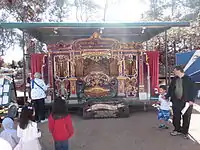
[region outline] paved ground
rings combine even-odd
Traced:
[[[70,141],[70,150],[123,150],[121,149],[128,150],[173,150],[171,149],[180,150],[189,150],[187,149],[195,150],[199,150],[200,146],[198,143],[191,140],[184,140],[182,136],[176,137],[171,137],[169,134],[170,130],[161,130],[157,128],[156,122],[157,122],[156,118],[156,114],[153,112],[140,112],[136,113],[133,113],[131,117],[123,119],[106,119],[84,120],[77,116],[73,116],[73,120],[75,127],[75,135]],[[53,142],[47,128],[47,124],[43,124],[39,126],[43,132],[43,136],[41,140],[44,150],[53,150]],[[195,110],[193,117],[192,116],[191,131],[192,135],[198,140],[200,141],[200,114],[199,116]]]

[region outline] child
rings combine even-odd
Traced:
[[[55,150],[68,150],[68,141],[72,136],[74,132],[73,126],[72,123],[71,117],[68,113],[68,112],[65,101],[60,97],[58,97],[54,102],[53,108],[52,112],[49,117],[48,120],[49,131],[50,131],[53,137],[55,145]]]
[[[22,110],[18,127],[17,128],[17,135],[20,139],[19,144],[16,146],[14,150],[41,150],[41,146],[39,142],[38,138],[41,137],[41,131],[40,133],[37,127],[37,123],[36,123],[32,121],[34,110],[33,112],[33,107],[29,106],[26,106],[22,108]]]
[[[0,138],[0,149],[3,150],[12,150],[12,148],[10,144],[8,143],[10,142],[8,142],[2,138]]]
[[[17,132],[14,128],[14,122],[11,118],[7,117],[3,119],[2,124],[4,130],[1,132],[0,137],[7,141],[12,147],[13,148],[15,148],[19,141],[19,138],[17,136]]]
[[[161,85],[159,88],[159,94],[160,92],[159,98],[160,108],[158,114],[158,119],[160,122],[159,128],[161,128],[168,129],[168,128],[167,124],[169,123],[170,115],[170,101],[166,99],[163,98],[166,94],[167,87],[165,85]]]

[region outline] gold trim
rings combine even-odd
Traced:
[[[70,81],[76,81],[78,79],[74,77],[71,77],[67,79]]]
[[[123,76],[118,76],[117,79],[120,80],[125,80],[127,78]]]
[[[108,51],[108,49],[97,49],[83,50],[71,50],[67,49],[65,52],[64,49],[66,48],[63,48],[59,49],[64,51],[55,51],[54,52],[50,49],[48,50],[51,50],[47,52],[51,54],[52,54],[56,53],[54,54],[59,53],[64,53],[62,54],[73,52],[79,53],[77,52],[82,53],[89,51],[92,52],[100,51],[104,52],[102,51]],[[133,52],[137,53],[138,52],[146,52],[146,50],[140,49],[138,50],[134,49],[130,50],[126,50],[120,49],[122,50],[110,50],[111,53],[116,52],[125,52],[123,53],[129,52],[127,53]]]

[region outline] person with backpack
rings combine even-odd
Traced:
[[[41,74],[37,72],[34,74],[34,78],[31,82],[31,98],[35,111],[35,121],[39,123],[41,122],[45,122],[46,121],[45,118],[45,104],[46,92],[48,87],[45,83],[44,80],[40,79],[41,78]]]
[[[54,102],[52,112],[49,117],[48,120],[48,124],[49,130],[51,133],[53,137],[55,146],[55,150],[68,150],[69,148],[68,143],[69,139],[73,136],[74,132],[74,130],[70,114],[68,112],[67,106],[65,101],[60,97],[57,97]]]

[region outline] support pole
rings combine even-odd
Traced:
[[[23,75],[24,89],[24,105],[26,101],[26,60],[25,56],[26,58],[25,49],[25,34],[23,29],[22,33],[23,45]]]
[[[150,83],[151,85],[150,76],[150,68],[148,63],[147,65],[147,85],[148,83],[147,90],[147,96],[148,100],[150,100],[151,94],[151,87]]]
[[[52,76],[53,80],[51,81],[53,81],[52,85],[53,91],[53,101],[55,99],[56,95],[56,91],[55,86],[56,88],[55,83],[55,78],[54,74],[55,70],[54,65],[55,64],[54,60],[54,56],[55,55],[51,54],[52,66]]]
[[[165,31],[165,81],[167,86],[168,84],[168,53],[167,50],[168,52],[167,39],[167,31]]]
[[[137,95],[139,99],[140,88],[139,84],[140,86],[140,80],[139,82],[140,78],[139,76],[140,68],[139,64],[140,58],[140,54],[138,50],[137,55],[137,69],[138,67],[137,71],[138,71],[137,84],[138,91]]]

